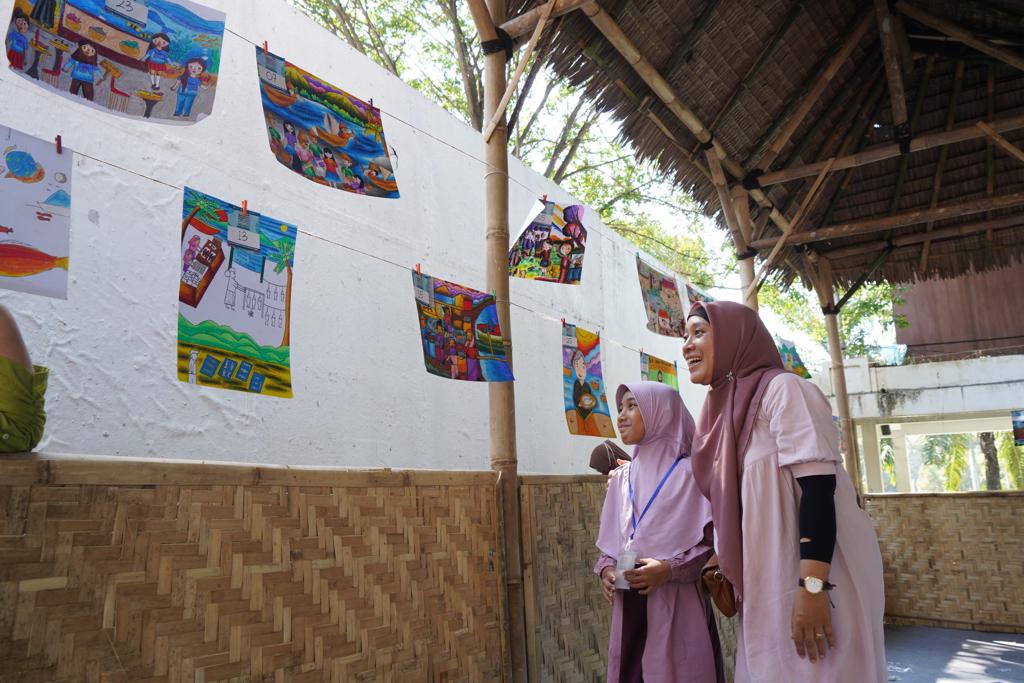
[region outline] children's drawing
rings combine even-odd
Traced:
[[[225,14],[187,0],[16,0],[6,43],[9,67],[17,73],[71,99],[124,116],[178,124],[194,123],[212,112],[223,39]]]
[[[687,312],[694,303],[700,302],[705,303],[713,302],[716,300],[703,290],[691,283],[686,283],[685,285],[687,296],[687,303],[686,308]]]
[[[1024,446],[1024,410],[1015,410],[1011,412],[1011,421],[1015,445],[1020,446]]]
[[[567,424],[570,434],[606,437],[616,437],[606,399],[600,352],[600,335],[577,326],[562,322],[562,342],[564,405]]]
[[[664,274],[642,260],[637,254],[637,267],[641,290],[648,319],[647,328],[653,332],[666,336],[683,337],[686,312],[683,307],[678,284],[673,276]]]
[[[239,207],[186,187],[184,196],[180,254],[177,374],[182,382],[288,398],[292,397],[290,362],[290,324],[294,259],[297,227]]]
[[[561,206],[545,199],[535,209],[532,217],[525,225],[509,253],[509,276],[567,284],[579,284],[582,276],[584,252],[586,248],[587,230],[583,223],[584,209],[582,205]]]
[[[641,378],[645,381],[652,381],[662,383],[672,387],[678,390],[679,388],[677,367],[675,362],[670,362],[654,356],[645,353],[641,351],[640,355],[641,363]]]
[[[309,73],[282,58],[258,48],[256,52],[263,106],[271,150],[280,162],[311,181],[345,191],[378,197],[399,198],[398,187],[384,134],[380,110]]]
[[[429,373],[447,378],[470,381],[510,381],[514,379],[507,358],[504,340],[493,295],[413,271],[414,290],[426,368]]]
[[[0,125],[0,212],[0,287],[62,299],[67,299],[71,194],[71,172],[73,153],[67,146],[58,155],[54,141],[45,141]]]
[[[798,353],[794,342],[777,337],[775,339],[784,367],[788,370],[802,377],[809,379],[811,375],[805,366]]]

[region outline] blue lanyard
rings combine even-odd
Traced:
[[[637,527],[649,510],[652,504],[658,495],[676,467],[683,458],[683,456],[679,456],[674,462],[662,478],[640,515],[639,520],[636,516],[636,508],[631,478],[632,470],[628,479],[628,492],[631,509],[632,532],[629,540],[633,540]]]

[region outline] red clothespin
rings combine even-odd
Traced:
[[[268,41],[264,40],[263,43],[263,49],[265,53],[268,53],[269,52],[268,45]]]
[[[546,194],[544,194],[542,200],[542,202],[546,204],[548,200],[548,195]]]
[[[422,274],[421,271],[421,265],[422,264],[418,263],[415,266],[415,270],[417,274]]]
[[[561,324],[564,325],[565,325],[565,318],[563,318],[565,317],[561,318]]]
[[[58,134],[55,138],[55,142],[56,150],[58,154],[63,154],[62,141],[62,136]]]
[[[242,214],[243,216],[247,216],[248,212],[247,204],[247,200],[242,200]]]

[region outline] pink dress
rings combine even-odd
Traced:
[[[837,433],[828,402],[817,387],[789,372],[776,376],[766,389],[745,456],[741,481],[744,594],[737,632],[736,683],[758,682],[815,683],[880,683],[887,680],[883,636],[884,591],[880,550],[871,520],[857,505],[853,485],[841,464]],[[798,656],[791,638],[792,610],[799,579],[798,516],[800,488],[794,478],[818,474],[836,474],[837,483],[835,497],[837,536],[829,580],[837,587],[830,592],[833,603],[832,624],[837,646],[816,663]]]

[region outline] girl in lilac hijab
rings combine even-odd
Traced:
[[[694,481],[689,458],[694,422],[677,391],[657,382],[641,382],[617,387],[618,425],[623,443],[634,446],[633,460],[612,472],[604,505],[597,542],[601,555],[595,567],[605,595],[614,608],[608,654],[608,683],[715,683],[723,680],[717,637],[710,608],[698,584],[700,571],[712,550],[711,508]],[[629,557],[635,557],[635,564],[628,569],[616,567]],[[614,587],[617,578],[629,585],[628,589]]]

